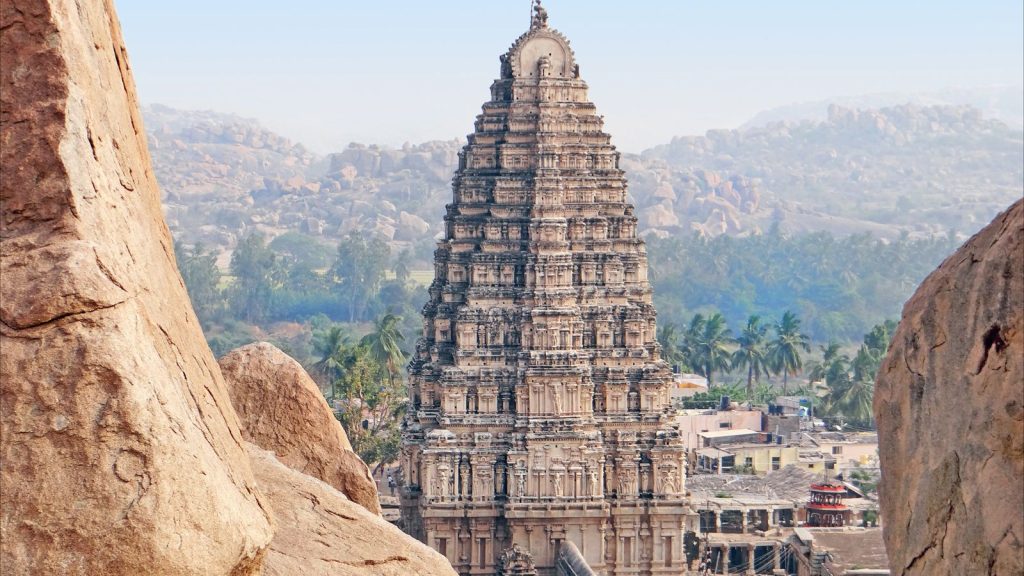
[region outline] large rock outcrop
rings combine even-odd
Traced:
[[[928,277],[906,305],[891,347],[879,373],[874,408],[878,423],[883,481],[880,491],[886,544],[894,574],[916,575],[955,574],[1024,574],[1024,410],[1024,201],[1019,201],[971,239]]]
[[[410,537],[380,517],[349,500],[332,487],[310,476],[304,475],[278,461],[272,453],[250,444],[249,451],[260,489],[269,499],[275,517],[276,531],[264,564],[264,576],[410,576],[454,576],[455,572],[445,558],[434,550]]]
[[[251,344],[232,351],[219,360],[232,402],[241,422],[243,438],[264,449],[273,451],[281,462],[298,471],[324,481],[378,516],[381,512],[376,486],[365,463],[354,453],[344,430],[335,418],[319,389],[300,364],[269,343]]]
[[[204,339],[175,266],[171,238],[164,222],[118,21],[110,0],[4,0],[0,5],[0,203],[0,346],[2,445],[0,476],[0,561],[4,574],[254,574],[272,536],[268,513],[257,490],[237,422],[216,363]]]

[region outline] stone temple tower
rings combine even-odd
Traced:
[[[424,313],[424,332],[410,366],[411,407],[404,425],[402,511],[405,529],[443,554],[461,574],[494,574],[502,554],[516,544],[517,554],[530,554],[540,576],[552,574],[562,543],[572,542],[595,571],[611,575],[681,574],[684,566],[683,537],[691,514],[685,498],[684,444],[668,418],[671,369],[660,358],[644,242],[636,237],[637,222],[616,151],[588,94],[566,37],[547,26],[547,13],[537,4],[531,26],[501,58],[501,72],[462,152],[445,218],[445,236],[435,251],[435,277]]]

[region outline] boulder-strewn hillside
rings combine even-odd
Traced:
[[[205,112],[191,112],[186,115],[165,106],[155,105],[146,108],[144,113],[150,150],[154,157],[160,159],[153,167],[161,184],[166,189],[168,202],[201,200],[210,195],[225,196],[238,196],[264,185],[266,181],[285,183],[296,188],[303,186],[316,157],[301,146],[263,128],[255,121],[235,116]]]
[[[395,149],[353,144],[341,152],[320,157],[244,118],[207,112],[181,112],[162,106],[149,106],[144,112],[156,173],[164,191],[166,216],[178,240],[231,250],[239,238],[254,229],[273,237],[288,231],[298,231],[332,243],[349,233],[374,233],[397,244],[427,244],[439,230],[445,203],[451,198],[448,186],[461,144],[456,141],[427,143]]]
[[[826,121],[781,122],[744,130],[716,130],[702,136],[681,137],[638,155],[623,155],[622,167],[627,171],[642,230],[662,236],[693,233],[741,235],[766,230],[775,223],[788,232],[828,231],[838,235],[867,232],[883,237],[972,232],[1019,196],[1024,179],[1020,158],[1024,150],[1022,131],[982,117],[977,110],[968,107],[907,105],[877,110],[853,110],[830,106]],[[449,186],[461,142],[439,141],[393,149],[357,144],[323,158],[263,129],[254,121],[206,112],[184,112],[153,105],[145,113],[156,172],[164,191],[167,217],[176,237],[190,244],[199,241],[228,251],[248,230],[260,230],[272,237],[287,231],[303,232],[333,244],[349,232],[375,233],[400,246],[412,245],[421,257],[429,255],[451,192]]]
[[[839,235],[867,231],[890,237],[905,231],[914,234],[942,234],[951,229],[963,234],[972,233],[1020,196],[1024,175],[1020,159],[1024,150],[1022,131],[982,117],[977,110],[966,107],[922,107],[908,105],[876,110],[853,110],[831,105],[825,122],[776,123],[743,131],[710,131],[706,136],[682,137],[643,153],[640,159],[628,164],[641,217],[651,227],[673,232],[692,226],[713,234],[762,230],[777,221],[784,230],[799,231],[828,230]],[[672,214],[680,221],[674,228]]]

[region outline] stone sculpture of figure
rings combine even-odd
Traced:
[[[449,469],[444,468],[439,471],[440,481],[440,488],[437,494],[442,497],[447,497],[449,494]]]
[[[506,490],[506,484],[507,470],[506,466],[500,466],[498,470],[498,474],[495,475],[494,492],[496,494],[503,494]]]
[[[559,498],[563,497],[563,475],[560,473],[555,473],[553,480],[553,490],[555,498]]]
[[[477,473],[477,484],[474,488],[474,495],[479,498],[486,497],[488,492],[487,489],[492,481],[491,474],[491,470],[485,467]]]
[[[620,488],[621,496],[629,495],[634,497],[637,493],[635,471],[627,470],[622,473],[622,476],[620,482]]]
[[[648,470],[645,468],[641,470],[640,481],[640,486],[641,490],[646,491],[648,485],[649,475]]]
[[[592,468],[589,475],[590,485],[590,496],[600,496],[599,481],[599,475],[596,469]]]
[[[554,411],[557,414],[561,414],[562,412],[561,394],[557,388],[553,388],[552,392]]]
[[[526,497],[526,477],[527,473],[524,469],[520,469],[517,473],[517,496],[522,497]]]
[[[531,24],[531,28],[543,28],[547,27],[548,14],[541,4],[541,0],[535,0],[534,11],[534,15]]]
[[[551,73],[551,65],[550,58],[546,55],[540,57],[538,61],[538,76],[542,78],[549,77]]]
[[[499,57],[501,64],[501,78],[506,79],[512,77],[512,70],[511,63],[506,55],[504,54]]]
[[[537,573],[532,555],[528,552],[522,550],[518,544],[514,544],[511,548],[507,549],[499,556],[497,568],[498,568],[498,574],[532,574]]]
[[[468,481],[469,471],[468,466],[462,466],[460,471],[461,487],[461,493],[463,497],[468,497],[469,493],[469,485]]]
[[[665,494],[670,495],[677,493],[676,480],[676,471],[673,469],[667,469],[662,484],[662,490]]]
[[[431,496],[437,497],[441,495],[442,487],[441,478],[437,475],[433,475],[430,484]]]
[[[578,79],[579,77],[580,79],[580,68],[579,64],[574,64],[573,71],[573,77]]]

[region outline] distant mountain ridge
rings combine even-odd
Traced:
[[[875,110],[854,110],[832,105],[821,121],[778,122],[741,130],[713,130],[702,136],[684,136],[636,155],[623,154],[621,166],[626,170],[642,233],[664,236],[693,233],[747,235],[775,226],[793,234],[825,229],[839,235],[868,232],[880,237],[955,233],[969,235],[1020,196],[1024,183],[1024,137],[1021,132],[968,107],[905,105]],[[199,242],[228,254],[243,235],[257,230],[272,238],[293,231],[330,246],[349,233],[376,234],[390,241],[395,249],[410,248],[419,260],[428,261],[451,193],[450,182],[463,142],[457,140],[429,142],[395,149],[354,143],[340,152],[321,156],[266,129],[254,120],[210,112],[187,112],[153,104],[143,110],[155,172],[163,190],[166,216],[176,238],[188,244]]]
[[[958,88],[954,87],[921,93],[908,93],[896,92],[867,94],[788,104],[762,111],[741,126],[740,130],[762,127],[770,123],[783,121],[794,122],[805,120],[826,121],[828,107],[833,104],[846,108],[863,109],[875,109],[910,104],[921,106],[968,106],[979,109],[984,117],[1000,121],[1013,128],[1024,128],[1024,86],[991,86],[986,87]]]

